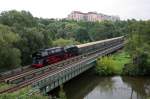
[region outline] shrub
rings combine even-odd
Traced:
[[[12,93],[8,93],[0,94],[0,99],[48,99],[48,96],[42,96],[41,94],[37,93],[32,93],[34,94],[29,93],[31,89],[31,87],[26,87],[22,89]]]
[[[115,62],[112,57],[108,56],[104,56],[106,57],[103,57],[97,60],[96,71],[99,75],[111,75],[118,74],[118,70],[116,66]]]
[[[96,69],[96,73],[98,73],[100,75],[115,75],[122,74],[123,69],[125,64],[128,64],[131,60],[131,59],[128,53],[127,53],[123,51],[122,51],[120,52],[119,52],[115,54],[114,54],[111,56],[100,57],[97,61]]]

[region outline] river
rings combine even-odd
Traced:
[[[150,99],[146,97],[150,97],[150,78],[148,77],[124,77],[118,76],[104,77],[96,76],[93,72],[93,70],[88,70],[88,71],[73,79],[66,83],[63,87],[65,91],[67,98],[68,99]],[[57,97],[59,90],[59,88],[57,88],[52,91],[52,92],[48,93],[52,95],[52,96],[56,95]]]

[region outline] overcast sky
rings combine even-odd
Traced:
[[[129,19],[133,18],[138,19],[150,19],[150,0],[0,0],[0,12],[8,10],[13,10],[11,9],[20,10],[18,11],[23,10],[29,11],[34,15],[32,16],[47,18],[64,18],[72,11],[79,11],[84,12],[95,11],[99,13],[102,13],[110,15],[117,15],[121,17],[121,19]]]

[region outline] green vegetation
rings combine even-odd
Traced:
[[[88,42],[105,39],[124,35],[126,40],[125,51],[115,54],[111,56],[106,56],[98,59],[97,62],[96,70],[99,75],[119,75],[121,74],[134,76],[135,75],[150,75],[150,20],[146,21],[126,20],[128,21],[119,21],[111,22],[113,21],[91,22],[77,21],[69,20],[61,19],[63,20],[49,19],[45,19],[41,18],[33,17],[31,13],[26,11],[19,11],[14,10],[10,11],[5,11],[0,14],[0,71],[10,69],[29,64],[33,61],[31,55],[36,51],[43,48],[47,48],[55,46],[63,46],[67,45],[78,44]],[[49,98],[37,94],[29,96],[26,94],[30,88],[26,88],[21,91],[13,93],[0,95],[0,99],[15,99],[19,96],[22,99],[45,99]],[[65,94],[61,88],[60,94],[60,98],[66,99]],[[0,90],[10,87],[8,86],[10,85],[0,84]]]
[[[115,61],[116,65],[116,67],[119,69],[117,69],[119,74],[121,74],[123,71],[124,66],[131,61],[131,57],[130,56],[127,52],[123,51],[118,53],[117,53],[112,56],[114,61]]]
[[[38,92],[32,93],[31,88],[29,85],[28,87],[26,87],[22,89],[15,92],[11,93],[0,94],[0,99],[49,99],[49,97],[48,96],[44,96]],[[60,88],[59,94],[59,98],[56,99],[67,99],[66,95],[63,89],[63,85],[61,85]],[[0,91],[8,88],[12,86],[13,85],[9,85],[4,83],[0,83]]]
[[[25,87],[27,88],[24,88],[18,91],[12,93],[2,94],[0,95],[0,99],[49,99],[47,98],[49,97],[45,96],[40,95],[42,94],[36,93],[29,95],[29,90],[32,88],[29,87]]]
[[[53,42],[53,46],[65,46],[74,44],[78,44],[80,43],[76,41],[71,39],[72,40],[67,39],[69,40],[65,39],[59,38],[61,39],[58,39],[54,41]]]
[[[66,95],[63,89],[63,85],[61,85],[60,88],[59,95],[59,99],[67,99]]]
[[[0,83],[0,91],[8,88],[12,86],[12,85],[13,84],[9,85],[5,83]]]
[[[32,59],[31,55],[36,51],[43,48],[47,48],[55,46],[62,46],[74,44],[78,44],[88,42],[99,40],[125,35],[127,43],[126,44],[126,52],[128,52],[131,57],[131,62],[127,65],[124,68],[124,74],[133,75],[149,75],[150,73],[150,21],[135,21],[137,20],[117,21],[113,22],[111,21],[93,22],[77,21],[69,20],[61,19],[63,20],[49,19],[45,19],[41,18],[33,17],[31,13],[26,11],[20,11],[13,10],[9,11],[5,11],[0,14],[0,66],[1,70],[0,71],[10,69],[29,64],[31,64],[32,60]],[[117,63],[113,63],[111,64],[115,64]],[[111,57],[110,60],[112,60]]]
[[[146,75],[150,75],[150,27],[150,21],[140,21],[132,20],[128,20],[127,23],[123,23],[124,25],[123,27],[127,29],[125,31],[126,35],[126,39],[125,52],[129,53],[130,59],[130,61],[124,65],[123,70],[122,74],[127,75],[135,76],[139,75],[141,76]],[[112,61],[111,58],[110,61]],[[112,66],[114,64],[113,62]],[[109,61],[108,59],[107,61]],[[126,61],[125,59],[124,61]]]
[[[0,64],[0,68],[6,68],[4,67],[10,68],[18,66],[18,63],[19,65],[21,61],[20,58],[20,54],[21,56],[20,50],[14,47],[13,44],[17,42],[17,40],[18,42],[20,38],[19,35],[11,31],[11,29],[7,26],[1,25],[0,23],[0,60],[1,60]]]
[[[150,25],[150,21],[138,21],[132,20],[134,21],[131,21],[129,25],[130,33],[128,36],[128,38],[126,46],[126,50],[130,55],[132,60],[129,64],[125,66],[124,70],[124,74],[129,75],[150,75],[150,27],[149,29]]]
[[[115,37],[118,36],[123,35],[124,32],[121,31],[125,31],[124,26],[126,26],[126,22],[124,21],[110,22],[112,21],[94,22],[89,22],[68,20],[62,19],[63,20],[47,19],[33,17],[31,13],[26,11],[20,11],[12,10],[10,11],[5,11],[0,14],[0,61],[0,66],[1,70],[5,69],[9,69],[30,64],[31,64],[32,60],[32,59],[31,55],[36,51],[43,48],[47,48],[55,46],[60,46],[83,43],[93,41],[109,38]]]
[[[97,74],[102,75],[106,75],[104,76],[111,75],[117,75],[122,74],[123,69],[125,64],[129,63],[130,59],[130,56],[126,53],[123,51],[124,52],[120,52],[111,56],[107,56],[101,57],[97,60],[96,70]]]

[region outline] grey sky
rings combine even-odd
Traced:
[[[138,19],[150,19],[150,0],[0,0],[0,12],[8,10],[13,10],[11,9],[20,10],[18,11],[23,10],[30,11],[33,15],[37,17],[50,18],[62,18],[67,17],[67,16],[71,11],[75,10],[84,12],[93,11],[97,11],[97,12],[106,14],[111,15],[118,15],[122,18],[121,19],[129,19],[133,18]]]

